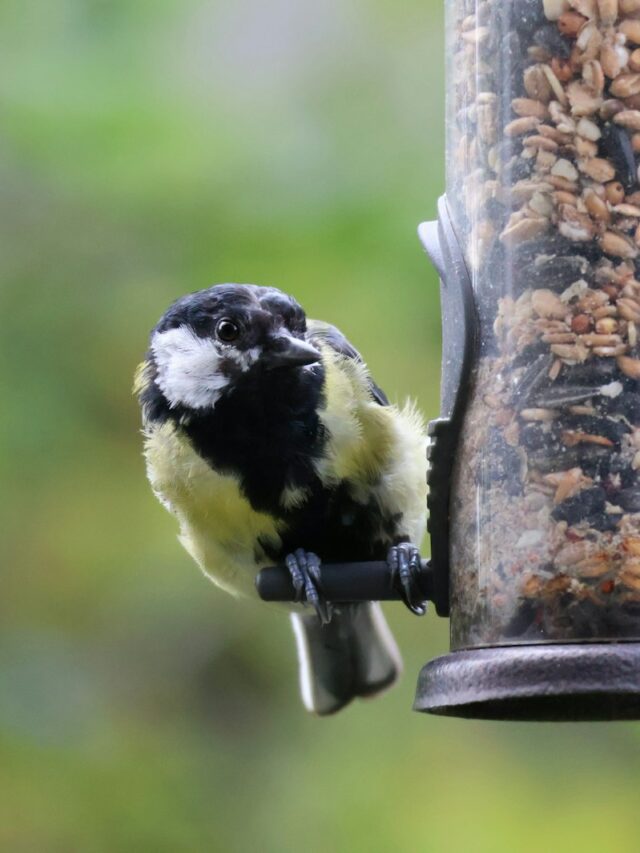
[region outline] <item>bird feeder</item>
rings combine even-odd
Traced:
[[[440,616],[450,616],[451,653],[426,664],[418,679],[415,710],[464,717],[531,720],[640,719],[640,184],[640,3],[635,0],[449,0],[447,4],[447,195],[440,200],[438,222],[422,224],[419,235],[440,276],[443,335],[441,416],[430,425],[429,495],[431,560],[423,565],[421,586]],[[396,598],[383,563],[326,568],[323,578],[339,600]]]
[[[432,425],[435,493],[432,499],[433,556],[448,566],[452,654],[427,664],[419,679],[416,708],[453,715],[527,719],[597,719],[640,717],[640,328],[638,139],[640,78],[631,53],[640,40],[639,4],[605,0],[457,0],[448,3],[447,197],[440,202],[438,227],[422,225],[420,234],[441,275],[444,318],[443,419]]]

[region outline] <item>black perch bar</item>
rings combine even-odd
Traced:
[[[323,564],[320,571],[320,580],[323,596],[328,602],[390,601],[401,600],[401,596],[394,581],[391,571],[385,561],[373,561],[333,564]],[[256,588],[261,599],[265,601],[277,601],[286,602],[295,600],[295,594],[289,571],[283,566],[275,566],[262,569],[256,579]],[[429,560],[422,560],[420,572],[414,577],[426,600],[432,600],[432,573]]]

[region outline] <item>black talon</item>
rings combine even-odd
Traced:
[[[388,554],[387,561],[392,577],[392,581],[398,590],[402,599],[409,610],[416,615],[423,616],[426,612],[426,604],[418,582],[418,577],[421,567],[420,555],[418,549],[410,543],[405,542],[391,548]]]
[[[331,621],[332,615],[331,605],[324,597],[322,591],[320,571],[321,562],[317,555],[312,552],[307,552],[303,549],[297,549],[294,553],[286,556],[285,563],[290,574],[295,593],[295,601],[304,605],[308,603],[314,608],[322,624],[327,624]]]

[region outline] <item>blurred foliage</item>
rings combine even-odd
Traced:
[[[448,721],[410,713],[415,677],[425,659],[448,649],[444,620],[411,618],[399,605],[386,608],[407,660],[402,685],[373,703],[358,703],[329,721],[309,719],[299,705],[293,647],[286,618],[260,605],[241,606],[206,582],[177,544],[174,522],[153,499],[145,482],[131,378],[151,327],[173,297],[220,280],[274,283],[297,296],[310,314],[337,323],[366,355],[378,382],[396,399],[416,395],[426,415],[436,415],[440,340],[436,281],[415,238],[416,223],[432,215],[443,184],[442,4],[433,0],[269,0],[52,0],[5,0],[0,7],[0,90],[3,118],[0,157],[2,363],[3,593],[0,599],[0,849],[10,851],[440,851],[637,850],[638,735],[635,725],[535,726]]]

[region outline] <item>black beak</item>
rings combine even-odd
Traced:
[[[318,362],[321,358],[321,353],[311,345],[297,338],[285,334],[281,334],[271,340],[268,348],[263,353],[262,362],[267,369],[301,366]]]

